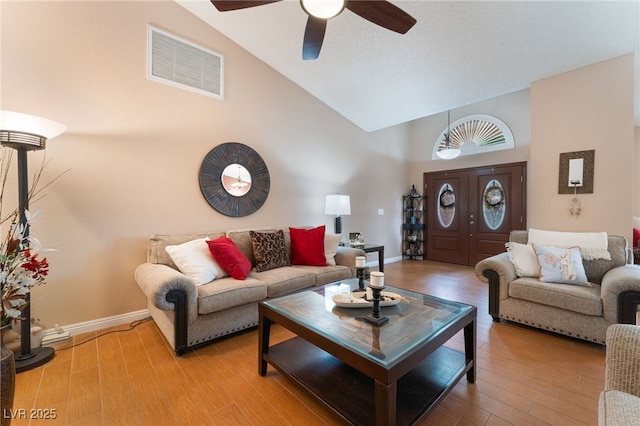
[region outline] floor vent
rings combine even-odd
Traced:
[[[224,58],[221,54],[205,48],[149,25],[148,30],[148,44],[147,77],[153,80],[219,99],[223,99],[223,74]]]

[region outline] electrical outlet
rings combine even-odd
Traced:
[[[378,215],[384,215],[384,209],[378,209]]]

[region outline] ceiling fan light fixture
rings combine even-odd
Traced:
[[[300,0],[301,6],[306,13],[311,16],[322,19],[329,19],[334,17],[341,13],[345,6],[345,0]]]

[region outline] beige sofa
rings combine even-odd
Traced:
[[[250,229],[242,229],[200,234],[178,235],[155,235],[150,239],[147,251],[147,261],[136,269],[134,277],[147,298],[149,312],[177,355],[182,355],[187,349],[235,332],[258,325],[258,303],[262,300],[312,287],[350,278],[355,276],[355,256],[366,256],[362,250],[348,247],[339,247],[335,241],[335,265],[319,266],[296,265],[280,267],[257,273]],[[224,235],[232,240],[254,267],[245,280],[237,280],[228,276],[216,279],[211,283],[197,286],[192,280],[178,269],[165,249],[168,245],[177,245],[201,238],[215,239]],[[284,231],[286,250],[291,251],[291,242],[288,230]],[[260,232],[269,232],[264,228],[259,228]]]
[[[640,326],[618,324],[610,326],[607,331],[605,385],[604,391],[600,394],[598,412],[599,426],[612,425],[610,426],[637,425],[640,421]]]
[[[607,250],[610,254],[611,260],[598,259],[582,261],[589,285],[558,284],[550,282],[543,282],[534,277],[519,277],[508,252],[501,253],[478,262],[475,266],[475,274],[481,280],[489,283],[489,312],[495,322],[503,319],[605,345],[607,327],[615,323],[634,323],[640,302],[640,266],[627,264],[627,240],[621,236],[607,235]],[[511,231],[510,241],[525,245],[528,241],[528,231]]]

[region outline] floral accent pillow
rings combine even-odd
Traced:
[[[285,266],[290,266],[290,261],[285,244],[284,233],[281,229],[275,232],[262,232],[250,231],[250,235],[252,240],[253,251],[256,262],[255,268],[257,272],[261,272]]]
[[[539,261],[541,274],[540,281],[556,283],[580,285],[589,285],[583,265],[581,253],[579,247],[563,248],[542,245],[534,243],[533,247]]]

